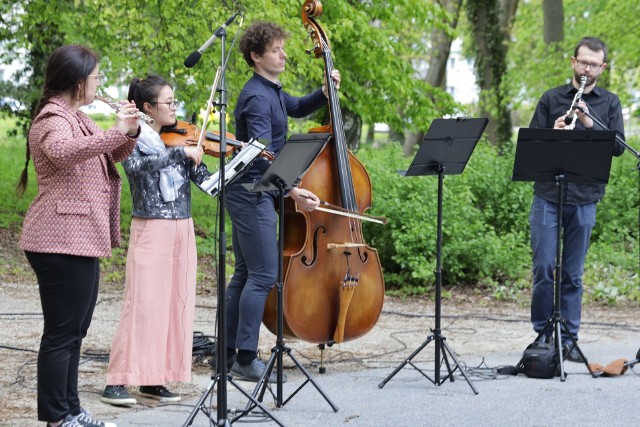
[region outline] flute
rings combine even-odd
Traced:
[[[105,103],[115,110],[116,112],[120,110],[122,104],[114,100],[103,95],[96,94],[95,98]],[[155,120],[151,117],[141,111],[137,111],[136,113],[137,117],[150,125],[154,124]]]

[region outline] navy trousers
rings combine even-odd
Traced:
[[[577,339],[580,325],[583,288],[582,277],[584,269],[584,264],[590,241],[591,232],[595,224],[596,214],[596,203],[582,205],[563,205],[562,219],[562,273],[560,290],[561,294],[561,316],[565,320],[571,334]],[[535,332],[541,332],[548,318],[552,317],[554,309],[554,285],[557,243],[557,205],[535,195],[530,214],[531,244],[533,255],[533,286],[531,304],[531,319]],[[563,332],[562,342],[566,343],[569,339]]]
[[[239,183],[229,186],[225,195],[226,209],[232,221],[232,242],[235,259],[235,270],[232,278],[227,287],[227,308],[226,312],[227,348],[240,350],[257,351],[260,327],[267,297],[277,280],[278,259],[277,248],[277,215],[275,209],[277,197],[267,192],[249,192]]]
[[[59,421],[69,413],[76,415],[81,412],[78,394],[78,374],[82,340],[86,335],[90,325],[97,298],[99,286],[99,259],[94,257],[84,257],[60,254],[24,252],[37,277],[44,320],[44,326],[38,355],[37,374],[37,387],[38,419],[42,421]]]

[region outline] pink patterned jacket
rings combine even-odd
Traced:
[[[94,257],[109,257],[112,249],[120,244],[120,203],[121,179],[114,163],[126,159],[135,147],[136,139],[123,135],[115,128],[103,132],[85,113],[73,111],[62,98],[52,97],[33,121],[29,135],[29,146],[37,177],[38,192],[25,217],[19,245],[23,250],[44,253],[55,253]]]

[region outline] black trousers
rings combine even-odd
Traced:
[[[38,420],[56,422],[70,413],[76,415],[81,411],[78,393],[78,374],[82,340],[86,335],[90,325],[98,294],[99,282],[99,258],[59,254],[24,252],[37,277],[44,320],[44,325],[38,357],[37,372],[37,386]]]

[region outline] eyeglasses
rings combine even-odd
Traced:
[[[168,105],[170,110],[176,110],[177,108],[178,100],[175,100],[167,102],[162,102],[156,101],[153,103],[159,104],[163,104]]]
[[[94,77],[96,78],[96,82],[97,84],[101,84],[104,78],[104,75],[101,73],[97,73],[99,74],[89,74],[88,77]]]
[[[576,62],[581,69],[585,69],[588,67],[592,70],[599,70],[603,65],[603,63],[600,64],[583,61],[576,59]]]

